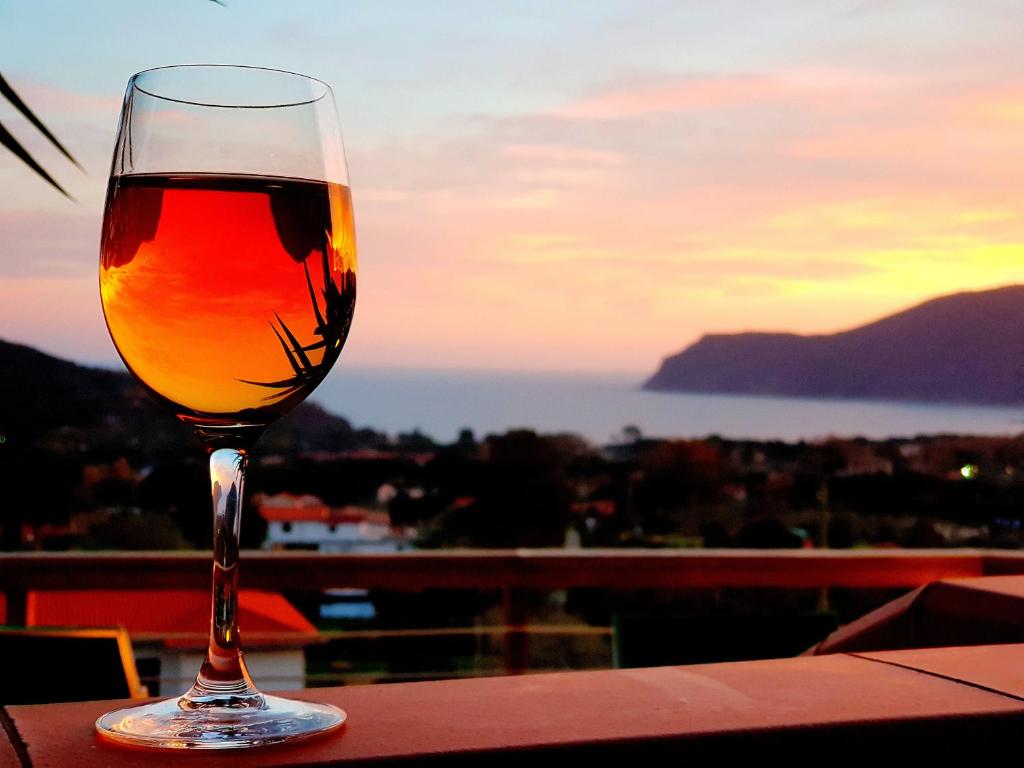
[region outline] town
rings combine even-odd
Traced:
[[[453,444],[439,444],[418,433],[389,437],[366,430],[348,435],[359,444],[339,450],[303,449],[299,441],[269,441],[277,450],[254,455],[243,522],[243,545],[259,548],[357,552],[456,547],[832,547],[1020,547],[1022,539],[1019,510],[1024,507],[1024,437],[933,436],[879,441],[837,438],[797,443],[726,440],[661,440],[626,426],[618,442],[596,447],[573,435],[545,435],[522,429],[478,439],[466,429]],[[60,465],[42,490],[46,505],[12,504],[4,519],[4,539],[16,549],[200,549],[209,543],[202,456],[146,461],[141,453],[91,461],[98,453],[52,440],[47,444],[48,466]],[[22,485],[36,494],[42,485]]]

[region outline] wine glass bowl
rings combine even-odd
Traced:
[[[244,425],[259,428],[292,408],[320,382],[337,359],[350,327],[355,301],[355,274],[352,207],[347,186],[307,180],[214,174],[141,174],[111,178],[102,244],[101,297],[109,331],[125,364],[152,393],[168,404],[181,419],[211,431]]]
[[[100,283],[103,308],[110,334],[125,364],[147,389],[184,420],[204,428],[206,438],[231,444],[234,432],[245,433],[249,445],[265,425],[302,401],[330,370],[348,334],[355,302],[356,252],[351,200],[330,89],[321,82],[289,73],[245,67],[183,66],[146,71],[133,77],[127,91],[106,202],[101,250]]]
[[[100,733],[114,740],[152,747],[223,748],[275,743],[336,729],[344,722],[344,713],[333,707],[266,696],[255,687],[245,667],[237,623],[238,537],[247,453],[266,426],[305,399],[334,366],[348,335],[354,313],[357,269],[353,211],[333,96],[328,85],[303,75],[253,67],[190,65],[149,70],[131,77],[126,92],[107,195],[101,241],[100,288],[105,320],[118,353],[138,382],[192,428],[209,453],[214,530],[213,605],[209,649],[194,686],[181,697],[106,714],[96,722]]]

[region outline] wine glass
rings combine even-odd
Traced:
[[[247,454],[267,425],[302,401],[324,378],[339,355],[352,323],[356,286],[354,222],[344,156],[332,90],[321,81],[298,74],[256,67],[187,65],[146,70],[130,78],[124,100],[106,200],[101,244],[100,289],[107,326],[121,359],[141,384],[193,430],[209,454],[213,515],[213,586],[211,632],[207,654],[192,688],[178,698],[107,713],[95,722],[98,732],[117,741],[152,747],[223,748],[261,745],[309,736],[341,727],[346,714],[335,707],[265,695],[256,688],[246,669],[237,624],[240,511]]]

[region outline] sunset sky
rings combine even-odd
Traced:
[[[593,0],[572,2],[226,1],[226,8],[204,0],[57,2],[0,0],[0,70],[87,169],[75,170],[5,104],[0,118],[78,200],[67,202],[8,153],[0,153],[0,336],[85,362],[112,364],[116,358],[103,324],[96,278],[101,208],[121,97],[129,75],[146,67],[193,62],[257,64],[312,74],[334,85],[346,139],[360,245],[359,305],[343,364],[396,367],[651,372],[662,357],[710,331],[771,330],[830,333],[943,293],[1021,282],[1024,268],[1024,4],[1008,2],[674,2]]]

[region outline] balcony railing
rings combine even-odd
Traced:
[[[973,765],[981,755],[1015,754],[1024,720],[1024,694],[1017,674],[1024,646],[935,649],[752,662],[320,689],[299,694],[343,707],[349,719],[340,733],[296,744],[229,755],[161,754],[111,745],[93,734],[94,718],[120,703],[98,702],[0,708],[0,766],[142,767],[154,764],[262,766],[418,765],[502,766],[536,762],[574,764],[712,764],[756,754],[761,763],[773,758],[786,765],[822,764],[830,759],[886,762],[902,757],[914,765],[932,759],[943,765],[958,757]]]
[[[1024,691],[1016,675],[1024,645],[845,654],[755,662],[334,688],[299,694],[341,705],[350,715],[341,734],[290,747],[232,756],[239,765],[453,764],[513,764],[525,759],[630,760],[655,763],[678,759],[740,757],[752,751],[799,761],[798,755],[876,759],[879,754],[905,754],[916,759],[975,755],[980,744],[994,751],[1015,746],[1024,715]],[[346,556],[296,552],[246,552],[243,583],[254,588],[316,590],[344,587],[406,591],[441,587],[502,591],[507,623],[501,627],[512,671],[520,671],[527,636],[542,630],[527,623],[525,596],[531,592],[578,587],[618,589],[817,588],[912,588],[941,579],[1024,573],[1024,554],[980,550],[726,551],[472,551]],[[207,588],[210,564],[204,553],[19,553],[0,555],[0,585],[16,620],[30,590]],[[131,766],[151,763],[152,754],[108,745],[94,735],[91,722],[113,702],[84,702],[71,704],[0,707],[0,766],[39,765]],[[180,762],[209,761],[190,754]]]
[[[531,592],[588,587],[616,590],[651,589],[662,590],[740,588],[912,588],[945,578],[1024,573],[1024,553],[969,549],[937,550],[852,550],[463,550],[423,551],[393,554],[340,555],[292,551],[247,551],[242,557],[242,586],[272,590],[322,590],[336,588],[356,588],[414,592],[433,588],[501,591],[503,603],[503,624],[488,627],[375,630],[343,633],[345,638],[455,634],[498,635],[504,644],[504,671],[515,674],[526,670],[530,637],[542,634],[611,634],[608,627],[531,625],[527,600]],[[7,624],[24,624],[27,593],[32,590],[87,589],[207,589],[210,577],[210,555],[200,552],[56,552],[0,553],[0,589],[7,597]]]

